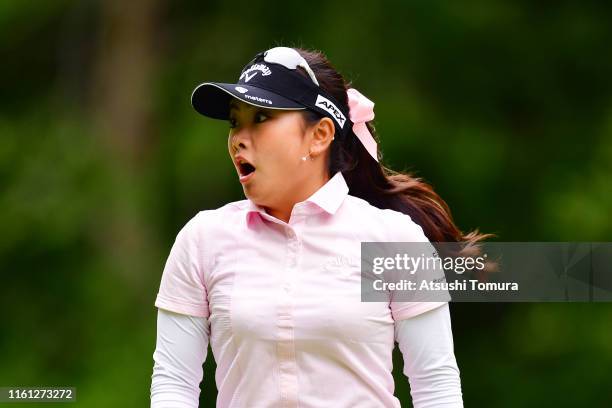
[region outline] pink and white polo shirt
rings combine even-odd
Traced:
[[[274,217],[248,199],[229,203],[217,209],[199,211],[179,232],[165,265],[155,306],[179,313],[208,318],[210,326],[210,343],[216,365],[217,407],[400,407],[400,402],[394,395],[394,380],[392,376],[392,353],[394,346],[394,321],[413,317],[447,302],[361,302],[361,241],[428,242],[421,227],[400,211],[376,208],[364,200],[348,194],[349,189],[341,172],[337,173],[310,197],[294,206],[288,224]]]

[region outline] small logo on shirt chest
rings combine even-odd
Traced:
[[[360,259],[343,255],[335,255],[337,256],[330,257],[325,264],[324,267],[325,270],[330,271],[340,272],[344,274],[350,275],[356,268],[360,268]]]

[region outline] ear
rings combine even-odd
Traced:
[[[334,138],[335,128],[333,121],[327,117],[323,117],[312,129],[312,134],[311,151],[313,155],[318,155],[325,151],[331,143],[333,138]]]

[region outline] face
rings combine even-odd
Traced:
[[[229,153],[239,175],[244,172],[236,161],[235,156],[240,155],[256,169],[241,181],[245,196],[260,206],[275,208],[286,206],[300,196],[301,188],[306,185],[314,170],[312,161],[301,161],[302,157],[308,154],[312,143],[312,134],[307,127],[299,110],[279,110],[257,107],[233,98],[230,104],[231,108],[229,122],[230,130],[228,140]]]

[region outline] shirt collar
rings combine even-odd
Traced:
[[[330,214],[334,214],[340,206],[345,198],[348,194],[349,188],[344,177],[340,171],[339,171],[320,188],[304,201],[295,204],[292,214],[318,212],[320,209]],[[256,204],[252,200],[247,199],[248,202],[246,214],[247,225],[252,215],[256,213],[268,215],[264,208]],[[308,204],[308,203],[315,204],[314,206]]]

